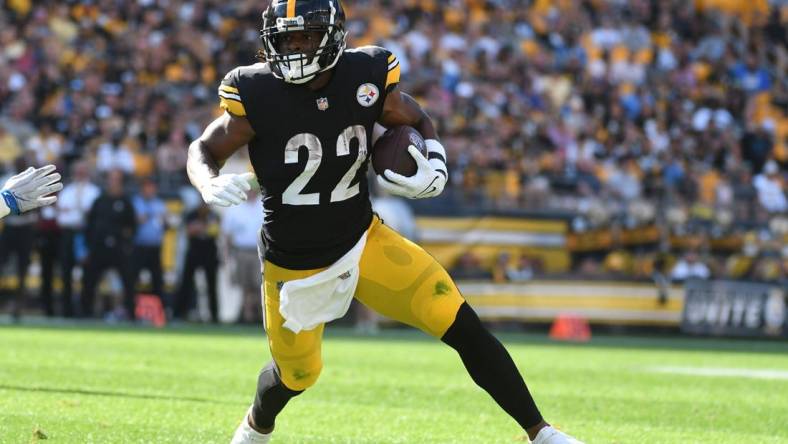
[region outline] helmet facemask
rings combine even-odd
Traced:
[[[327,71],[335,66],[346,45],[342,20],[335,20],[336,9],[330,1],[331,11],[318,11],[310,13],[305,17],[301,15],[292,18],[276,17],[276,11],[272,9],[267,10],[263,15],[263,28],[261,32],[261,38],[264,46],[263,50],[266,61],[270,63],[274,75],[289,83],[298,84],[306,83],[314,79],[319,73]],[[312,51],[308,53],[286,53],[283,49],[283,41],[288,33],[313,32],[320,36],[320,44]]]

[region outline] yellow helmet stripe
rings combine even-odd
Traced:
[[[287,18],[293,18],[295,17],[296,7],[296,0],[288,0],[287,7]]]

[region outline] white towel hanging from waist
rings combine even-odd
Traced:
[[[355,246],[327,269],[309,277],[285,282],[280,291],[280,304],[279,311],[285,320],[284,327],[297,334],[302,330],[310,330],[321,324],[344,316],[348,310],[357,286],[360,272],[359,263],[367,240],[367,232],[365,232]]]

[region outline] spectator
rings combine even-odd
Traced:
[[[492,271],[492,276],[493,282],[498,283],[503,283],[508,281],[508,272],[512,267],[511,253],[504,251],[499,253],[493,266]]]
[[[4,220],[4,227],[0,237],[0,270],[5,267],[11,257],[14,257],[16,264],[16,287],[13,292],[14,296],[11,309],[11,315],[14,320],[19,320],[23,310],[27,291],[26,280],[30,264],[31,253],[34,245],[35,227],[38,217],[38,212],[32,211],[18,215],[9,215]],[[12,176],[24,170],[29,166],[21,156],[16,162],[16,172],[5,177],[0,180],[0,188]]]
[[[240,319],[246,323],[255,323],[261,319],[261,306],[262,264],[260,258],[262,252],[258,252],[258,242],[263,221],[263,212],[262,203],[257,192],[249,191],[245,202],[239,205],[228,208],[223,215],[222,226],[222,232],[226,245],[227,259],[232,271],[232,281],[241,287],[242,293],[242,309]]]
[[[54,266],[59,254],[61,238],[61,233],[57,223],[57,211],[55,206],[49,206],[41,208],[38,223],[36,227],[36,238],[35,245],[39,256],[41,281],[39,294],[43,309],[46,316],[50,317],[55,315],[55,311],[53,301],[53,286]]]
[[[742,139],[742,156],[750,165],[754,173],[760,173],[766,162],[772,154],[774,147],[773,139],[769,130],[774,124],[770,122],[766,121],[760,125],[749,125],[748,131],[744,135]]]
[[[127,146],[121,143],[121,136],[117,134],[108,141],[101,144],[98,149],[97,154],[96,164],[98,171],[105,173],[114,170],[119,170],[127,174],[132,174],[134,171],[134,159]]]
[[[159,180],[162,185],[162,190],[171,193],[177,190],[177,187],[185,182],[185,175],[187,155],[186,137],[183,130],[179,128],[172,132],[167,142],[160,147],[157,153],[156,163],[159,175]]]
[[[664,254],[658,254],[653,263],[653,269],[651,275],[652,280],[656,287],[658,292],[658,297],[657,299],[660,305],[667,304],[670,290],[670,279],[665,275],[666,255]]]
[[[41,125],[39,132],[28,140],[27,145],[28,150],[34,153],[36,165],[41,166],[57,162],[61,159],[63,148],[63,142],[60,136],[53,131],[50,123],[46,122]]]
[[[603,263],[603,269],[608,275],[620,278],[624,278],[633,272],[633,268],[634,259],[632,253],[627,250],[620,245],[616,243],[611,250],[605,257]]]
[[[18,157],[22,155],[22,148],[17,138],[13,134],[8,132],[3,124],[0,124],[0,166],[7,165],[11,165]]]
[[[635,175],[633,171],[636,167],[629,159],[622,159],[612,169],[607,184],[613,193],[626,201],[630,201],[639,197],[641,193],[641,181]]]
[[[125,191],[123,171],[113,170],[107,174],[107,189],[95,200],[87,217],[87,225],[85,231],[86,242],[89,254],[83,278],[83,288],[81,302],[83,316],[92,317],[94,312],[93,307],[96,288],[104,272],[109,269],[118,271],[123,287],[123,308],[115,307],[113,314],[120,319],[135,319],[135,297],[132,265],[130,259],[133,252],[133,243],[136,227],[136,219],[133,206]]]
[[[516,265],[509,268],[506,272],[507,279],[512,282],[524,282],[532,280],[535,276],[535,272],[532,261],[528,256],[522,255]]]
[[[590,280],[599,278],[602,273],[602,265],[596,260],[592,257],[588,256],[579,261],[579,265],[577,267],[577,277],[583,279],[588,279]]]
[[[754,54],[748,54],[746,58],[746,63],[738,63],[732,67],[732,77],[739,85],[743,90],[751,94],[768,90],[771,86],[771,81],[768,70],[758,62],[758,56]]]
[[[220,231],[219,218],[207,205],[201,202],[198,208],[188,214],[185,219],[188,242],[182,274],[174,305],[174,318],[179,319],[186,319],[188,313],[193,305],[195,272],[200,268],[204,271],[207,283],[210,313],[212,322],[219,323],[218,310],[217,275],[219,260],[217,238]]]
[[[90,182],[88,168],[86,162],[79,162],[72,165],[72,180],[59,194],[56,206],[57,212],[57,224],[61,232],[58,259],[60,265],[62,285],[62,312],[64,317],[71,317],[74,313],[72,294],[73,290],[72,279],[75,266],[84,266],[84,262],[87,252],[84,229],[87,225],[87,215],[101,192],[97,185]]]
[[[676,263],[671,271],[671,280],[678,282],[682,282],[692,278],[707,279],[711,277],[711,273],[707,265],[700,261],[697,253],[693,251],[688,251],[685,256]]]
[[[458,280],[487,280],[492,278],[492,273],[482,267],[479,259],[472,251],[465,251],[459,258],[456,264],[451,268],[450,272],[451,276]]]
[[[788,209],[788,204],[779,176],[779,168],[773,159],[765,163],[763,173],[754,177],[753,184],[758,193],[758,201],[766,210],[772,213],[785,213]]]
[[[733,117],[727,109],[719,107],[715,107],[714,101],[710,101],[711,103],[697,109],[693,115],[692,120],[692,126],[695,131],[703,132],[713,125],[713,128],[724,129],[733,123]]]
[[[152,292],[160,298],[163,306],[169,306],[168,301],[163,292],[163,273],[161,261],[162,244],[166,227],[166,221],[167,209],[163,200],[158,196],[156,183],[153,178],[149,177],[143,180],[141,193],[133,198],[133,204],[136,215],[138,227],[134,241],[134,246],[132,278],[136,282],[142,269],[150,272]]]

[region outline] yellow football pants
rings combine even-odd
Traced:
[[[420,329],[435,337],[441,338],[454,321],[459,308],[464,301],[455,284],[444,268],[424,250],[382,223],[379,218],[375,216],[369,230],[366,244],[360,263],[360,277],[355,297],[369,308],[385,316]],[[313,385],[317,380],[322,368],[321,345],[324,325],[296,334],[283,327],[284,320],[279,311],[279,294],[278,283],[305,278],[326,269],[304,270],[288,270],[266,261],[264,267],[264,296],[265,324],[271,353],[280,371],[280,376],[285,386],[293,390],[303,390]]]

